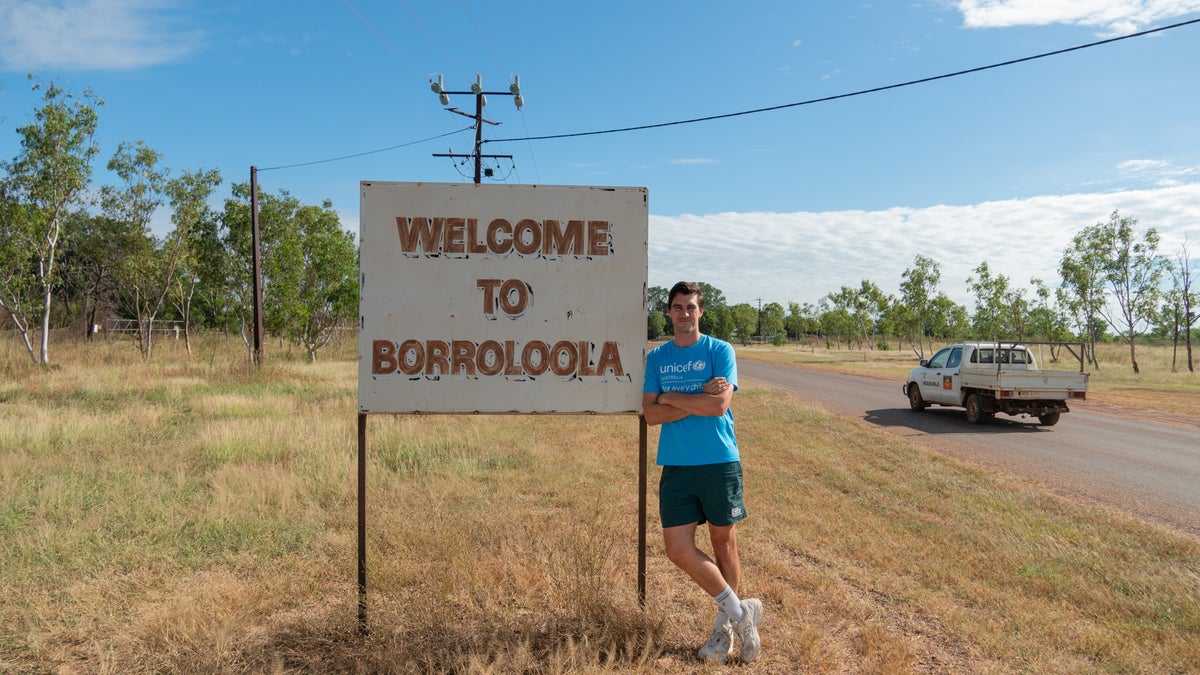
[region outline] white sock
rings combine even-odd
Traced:
[[[720,612],[724,612],[729,619],[735,624],[739,623],[744,617],[744,613],[742,609],[740,600],[731,587],[727,586],[725,590],[715,598]]]
[[[714,621],[713,630],[716,630],[728,623],[729,619],[728,615],[722,606],[719,603],[717,607],[716,617]]]

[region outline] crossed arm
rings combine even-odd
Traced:
[[[689,415],[710,416],[719,416],[724,414],[729,407],[735,388],[723,377],[715,377],[707,382],[701,392],[693,394],[677,392],[664,392],[660,394],[643,393],[643,414],[648,424],[652,426],[676,421]]]

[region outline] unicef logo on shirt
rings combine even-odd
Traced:
[[[664,364],[660,366],[660,373],[665,374],[676,374],[676,375],[702,371],[707,366],[707,362],[702,359],[691,362],[672,364]]]

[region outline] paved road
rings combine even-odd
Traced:
[[[938,451],[1041,482],[1059,494],[1113,507],[1194,535],[1200,535],[1200,426],[1172,425],[1099,413],[1079,404],[1054,427],[1041,427],[1026,419],[1000,415],[985,425],[968,425],[962,409],[933,407],[922,413],[912,413],[901,390],[902,382],[738,359],[740,378],[785,391],[832,413],[858,419]]]

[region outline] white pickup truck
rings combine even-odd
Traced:
[[[1041,425],[1056,425],[1062,412],[1069,412],[1067,400],[1085,400],[1089,373],[1039,369],[1033,353],[1024,344],[1001,343],[967,343],[948,345],[909,373],[904,390],[913,411],[922,411],[930,405],[965,407],[967,420],[973,424],[982,423],[998,413],[1036,416]]]

